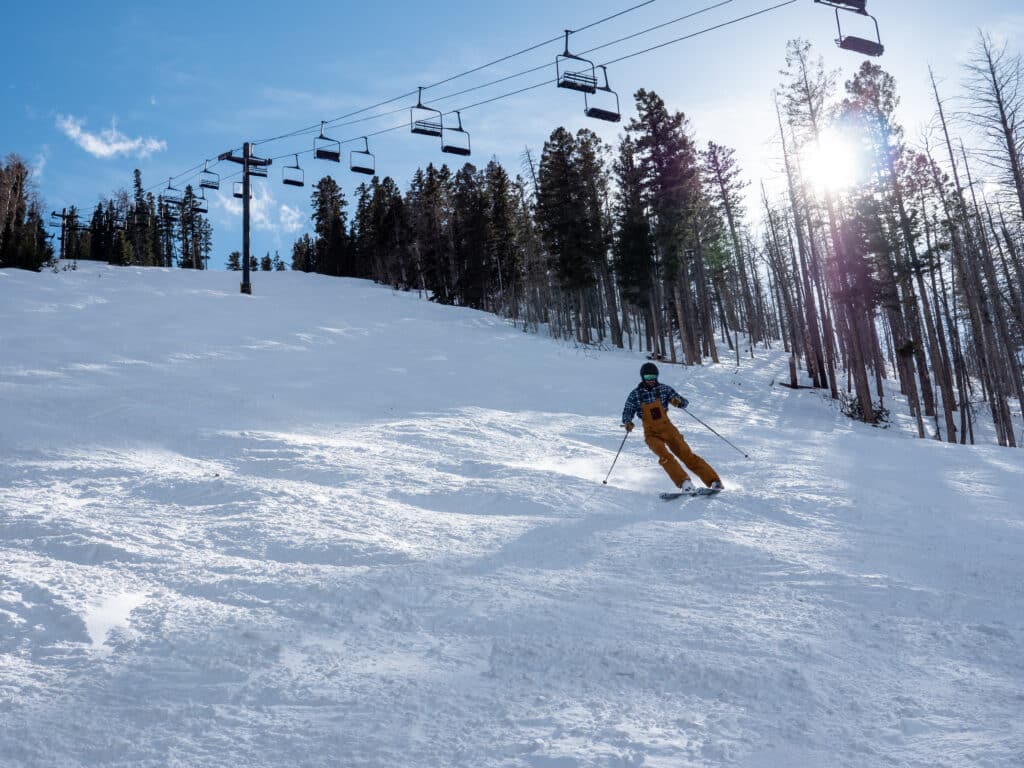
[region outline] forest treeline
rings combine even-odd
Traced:
[[[932,77],[936,123],[911,139],[897,120],[898,85],[883,68],[867,60],[843,83],[804,40],[790,41],[775,98],[782,194],[749,189],[732,150],[713,141],[698,145],[688,118],[648,90],[635,93],[636,113],[611,146],[591,130],[555,129],[539,153],[526,149],[514,177],[499,162],[420,168],[404,192],[392,178],[376,178],[355,188],[351,204],[334,178],[324,176],[312,189],[313,231],[294,242],[290,265],[293,270],[370,279],[402,289],[418,290],[438,302],[499,313],[521,326],[579,342],[640,349],[656,359],[692,365],[718,361],[721,348],[737,361],[763,347],[781,347],[789,353],[788,385],[825,390],[852,417],[875,424],[887,420],[886,381],[897,382],[920,436],[972,444],[978,408],[989,411],[999,445],[1016,446],[1013,417],[1024,401],[1024,73],[1020,57],[981,33],[965,72],[967,95],[953,107]],[[88,226],[65,245],[65,257],[202,268],[209,253],[209,223],[185,205],[171,206],[144,194],[137,174],[134,194],[99,204]],[[847,183],[820,183],[810,166],[835,134],[858,152],[859,174]],[[33,204],[23,204],[10,229],[30,238]],[[283,269],[283,261],[266,255],[259,268]],[[0,253],[7,255],[8,227],[6,214]]]

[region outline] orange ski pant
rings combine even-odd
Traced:
[[[676,458],[677,457],[707,485],[720,480],[719,475],[706,461],[693,452],[676,427],[668,418],[660,403],[642,404],[642,421],[646,444],[659,458],[659,462],[677,488],[689,477]]]

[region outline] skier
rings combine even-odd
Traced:
[[[645,441],[650,449],[659,456],[659,462],[677,487],[684,493],[694,493],[696,489],[686,472],[677,460],[676,456],[702,480],[710,489],[721,490],[723,486],[718,473],[690,448],[674,424],[669,420],[667,412],[669,405],[684,409],[689,403],[671,387],[658,381],[659,372],[655,363],[647,362],[640,369],[642,381],[628,396],[624,407],[622,421],[627,433],[634,429],[633,416],[639,413],[644,429]]]

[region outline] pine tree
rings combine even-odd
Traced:
[[[293,248],[291,265],[291,269],[296,271],[309,272],[315,271],[316,261],[316,252],[314,243],[308,232],[293,244]]]
[[[347,202],[341,188],[331,176],[325,176],[316,184],[312,195],[313,219],[316,231],[314,268],[310,271],[337,276],[355,276],[354,265],[352,261],[347,237],[346,212]]]
[[[655,93],[640,89],[635,96],[638,114],[627,126],[627,134],[634,138],[640,166],[643,170],[645,197],[652,218],[652,237],[665,285],[655,284],[655,290],[660,294],[664,289],[672,295],[685,361],[689,364],[699,363],[701,358],[697,335],[700,325],[692,285],[691,256],[700,254],[697,241],[696,217],[702,204],[699,169],[695,147],[689,133],[689,123],[683,112],[670,113],[662,99]],[[659,295],[654,297],[657,312],[652,310],[658,354],[675,354],[675,346],[665,341],[660,310],[665,304]]]

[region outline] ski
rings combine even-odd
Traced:
[[[660,498],[667,501],[687,497],[712,496],[720,493],[723,489],[700,488],[688,493],[681,492],[669,493],[664,493],[660,494]]]

